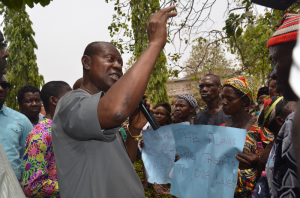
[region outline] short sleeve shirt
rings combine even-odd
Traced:
[[[214,114],[210,114],[206,113],[207,108],[205,108],[202,110],[195,116],[194,121],[194,125],[214,125],[218,126],[229,121],[231,118],[231,116],[230,115],[226,115],[223,111],[223,109],[221,109],[218,113]]]
[[[21,183],[22,179],[22,167],[24,148],[27,135],[31,131],[33,127],[31,123],[28,118],[24,115],[14,110],[3,105],[2,109],[0,111],[0,141],[5,151],[6,155],[17,178]]]
[[[81,89],[67,93],[58,103],[52,125],[52,136],[57,172],[57,177],[59,185],[61,197],[83,198],[81,197],[97,198],[101,197],[106,198],[117,198],[121,197],[140,198],[145,197],[144,190],[139,178],[136,173],[126,150],[124,142],[119,133],[119,127],[110,129],[102,130],[98,119],[97,109],[101,94],[101,91],[98,94],[92,95]]]

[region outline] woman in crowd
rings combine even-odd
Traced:
[[[269,87],[268,85],[269,91],[269,93],[270,97],[277,96],[281,95],[277,93],[276,90],[276,80],[272,79],[271,79],[269,81]]]
[[[175,115],[174,115],[178,120],[179,121],[175,123],[182,122],[190,122],[190,124],[193,124],[193,116],[195,116],[198,105],[196,100],[193,95],[189,94],[181,94],[183,95],[178,95],[175,105]]]
[[[154,108],[153,112],[156,119],[160,125],[161,126],[171,125],[171,107],[169,103],[165,102],[166,103],[161,103],[156,105]],[[169,187],[171,186],[166,185],[154,184],[154,189],[155,189],[157,193],[164,194],[169,194]],[[144,180],[143,184],[144,188],[148,188],[149,184],[147,180],[147,178],[145,168],[143,164]],[[140,145],[141,148],[145,147],[144,146],[144,142],[145,141],[141,140]]]
[[[267,87],[261,87],[258,91],[257,98],[258,105],[259,104],[262,102],[262,100],[268,96],[269,96],[269,88]]]
[[[254,92],[251,86],[244,77],[240,77],[236,78],[233,78],[226,81],[223,87],[222,94],[222,98],[223,110],[226,115],[231,115],[232,119],[226,123],[220,126],[234,127],[248,130],[245,145],[242,153],[237,154],[236,157],[240,163],[238,173],[238,180],[237,185],[235,191],[235,197],[251,197],[254,188],[257,181],[258,175],[257,166],[259,158],[259,154],[255,151],[258,147],[262,151],[270,142],[274,140],[274,135],[268,130],[264,128],[263,130],[257,125],[255,117],[246,113],[245,108],[253,99]],[[264,141],[264,145],[258,144],[259,140],[261,144]]]

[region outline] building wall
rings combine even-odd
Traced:
[[[167,91],[170,101],[171,104],[174,105],[176,101],[178,95],[185,94],[193,94],[196,99],[198,102],[198,104],[201,100],[201,98],[199,92],[199,87],[198,89],[199,82],[190,80],[190,78],[183,78],[181,79],[169,80],[166,85],[167,87]]]

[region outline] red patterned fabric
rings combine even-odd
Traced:
[[[260,156],[260,154],[266,147],[269,144],[274,140],[274,134],[271,132],[266,128],[259,128],[256,122],[248,131],[246,137],[245,145],[244,146],[243,153],[252,153],[257,155]],[[238,180],[237,185],[235,191],[234,198],[250,198],[253,194],[254,188],[257,182],[258,178],[258,169],[256,168],[252,168],[250,169],[240,170],[239,168],[238,173]],[[262,149],[258,148],[258,143],[263,145]],[[225,123],[220,126],[226,126],[226,123]]]
[[[268,50],[270,46],[273,46],[278,44],[285,43],[298,40],[297,39],[298,31],[300,24],[299,26],[300,19],[300,15],[298,14],[294,14],[288,13],[282,18],[281,22],[281,26],[277,29],[273,35],[269,40],[267,44],[267,46]]]

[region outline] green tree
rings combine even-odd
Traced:
[[[229,46],[228,48],[231,53],[237,55],[237,60],[240,64],[237,65],[235,74],[247,76],[255,87],[267,85],[267,77],[273,65],[269,59],[269,52],[266,46],[268,41],[279,26],[281,18],[287,13],[299,13],[299,3],[295,4],[287,10],[283,11],[273,10],[267,11],[262,15],[257,16],[253,15],[253,6],[249,0],[244,0],[243,3],[244,7],[240,7],[246,11],[241,14],[230,13],[226,21],[226,25],[223,29],[227,36],[224,40]]]
[[[20,9],[26,5],[27,5],[32,8],[33,6],[34,8],[34,3],[37,4],[39,4],[43,6],[43,7],[49,4],[51,0],[1,0],[2,3],[6,6],[11,9],[17,10]]]
[[[182,68],[185,73],[186,73],[186,77],[190,77],[195,80],[199,80],[203,76],[206,74],[211,73],[218,75],[222,78],[228,78],[232,74],[232,70],[231,66],[233,61],[226,59],[225,49],[221,46],[219,42],[208,41],[200,37],[200,38],[196,39],[196,44],[192,46],[192,51],[190,52],[190,56]]]
[[[9,58],[7,59],[8,65],[6,77],[8,81],[12,85],[7,97],[6,101],[6,105],[18,111],[19,107],[17,101],[17,96],[18,90],[22,87],[26,85],[31,85],[35,86],[39,88],[44,84],[44,77],[41,75],[39,75],[38,69],[36,61],[36,56],[34,50],[37,49],[37,45],[33,37],[35,34],[32,28],[32,24],[26,11],[24,7],[17,11],[13,10],[1,5],[1,13],[4,18],[3,25],[4,23],[4,35],[9,45],[8,47],[8,51],[10,54]]]
[[[149,21],[152,14],[156,12],[160,9],[159,0],[131,0],[130,2],[132,18],[131,22],[133,31],[134,41],[134,53],[136,60],[146,48],[148,44],[147,25]],[[155,105],[161,102],[167,102],[169,101],[166,88],[166,83],[168,80],[168,71],[166,67],[166,57],[162,49],[159,55],[149,81],[146,92],[149,96],[149,100]]]
[[[132,0],[128,1],[131,12],[130,16],[125,14],[121,9],[124,5],[117,1],[115,5],[116,5],[115,10],[118,14],[113,16],[113,21],[109,27],[111,37],[119,36],[121,30],[125,30],[123,37],[124,36],[129,37],[130,41],[125,45],[121,42],[123,42],[123,38],[117,37],[115,42],[113,39],[112,43],[119,49],[121,53],[124,53],[124,50],[129,51],[133,53],[133,57],[127,64],[133,64],[147,47],[148,43],[147,29],[147,25],[153,13],[157,12],[160,8],[159,0]],[[166,83],[168,80],[168,70],[166,66],[166,57],[163,50],[160,53],[152,73],[147,87],[146,94],[148,94],[148,98],[154,106],[155,105],[161,102],[167,102],[169,101],[166,88]],[[128,21],[131,21],[132,30],[129,29],[128,25]],[[121,21],[124,17],[128,17],[127,21],[123,23]],[[130,66],[125,68],[127,71],[132,65],[128,65]]]

